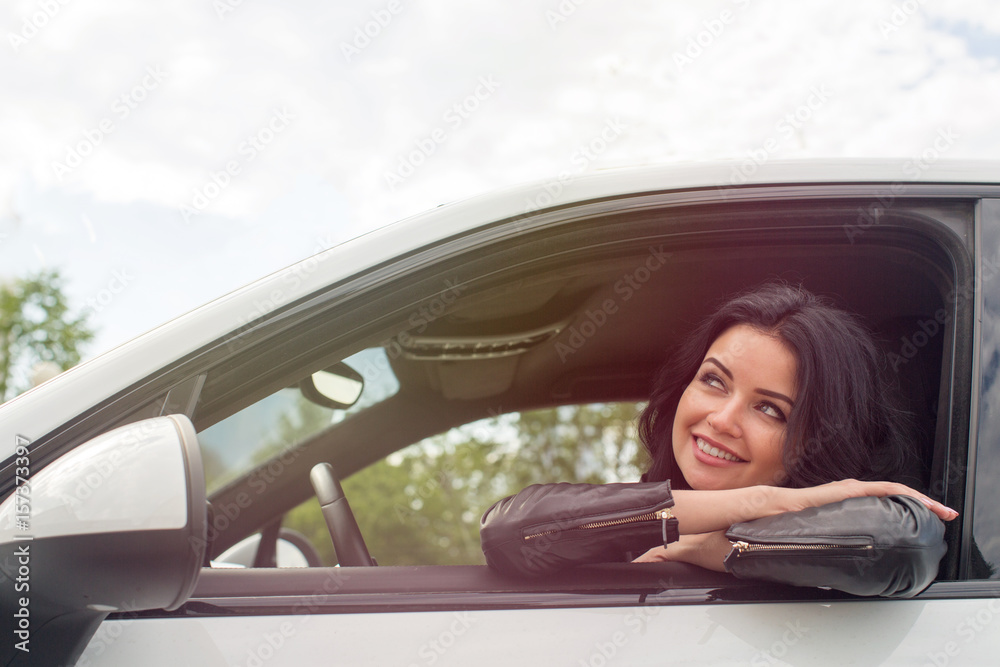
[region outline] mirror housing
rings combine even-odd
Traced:
[[[0,597],[0,608],[6,635],[14,641],[2,641],[0,664],[73,664],[105,617],[112,612],[175,609],[187,601],[197,581],[206,548],[207,505],[200,451],[192,423],[183,415],[154,418],[123,426],[84,443],[37,472],[32,470],[28,481],[0,504],[0,572],[15,593]]]
[[[308,377],[300,381],[298,386],[304,397],[310,401],[321,406],[334,409],[347,409],[356,403],[362,394],[364,387],[364,380],[363,376],[344,362],[339,362],[330,368],[314,372]]]

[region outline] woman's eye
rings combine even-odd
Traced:
[[[786,420],[784,413],[776,406],[774,404],[765,402],[760,404],[760,410],[769,416],[782,421]]]
[[[712,387],[722,389],[726,388],[723,382],[715,373],[708,372],[703,374],[700,379],[703,383]]]

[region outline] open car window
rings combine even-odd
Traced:
[[[498,499],[514,493],[531,484],[550,482],[599,482],[636,481],[645,467],[646,455],[636,436],[636,421],[643,403],[607,403],[565,406],[499,415],[457,427],[409,446],[361,470],[344,481],[343,486],[370,551],[380,565],[485,565],[479,541],[479,523],[482,512]],[[338,562],[315,497],[288,513],[282,524],[305,535],[317,549],[325,565]]]
[[[329,537],[309,483],[309,470],[318,463],[329,462],[342,483],[370,552],[382,566],[481,565],[478,529],[480,515],[495,501],[535,482],[637,480],[645,465],[634,435],[585,422],[599,406],[631,406],[631,422],[666,354],[724,296],[774,278],[801,284],[864,318],[883,348],[918,429],[906,478],[925,489],[940,476],[952,442],[962,440],[962,423],[939,418],[952,412],[952,369],[968,355],[966,311],[947,300],[956,276],[969,274],[962,236],[952,230],[965,224],[968,209],[943,202],[939,213],[952,228],[898,205],[878,227],[864,230],[863,243],[846,233],[856,221],[858,202],[829,200],[823,206],[794,202],[756,208],[731,203],[708,210],[628,211],[578,224],[573,230],[516,225],[457,240],[449,248],[406,259],[376,282],[344,283],[286,319],[246,333],[225,363],[209,371],[195,420],[211,452],[213,432],[259,395],[280,393],[301,374],[340,359],[360,347],[385,350],[386,368],[399,384],[397,392],[351,415],[288,420],[284,441],[275,444],[254,433],[260,458],[245,458],[244,475],[210,493],[220,524],[209,528],[213,556],[278,519],[306,536],[334,564]],[[572,456],[531,446],[543,431],[556,441],[573,442]],[[941,311],[948,325],[914,343],[915,331]],[[290,443],[301,443],[293,457],[266,460]],[[957,559],[943,565],[949,576],[957,570]],[[583,446],[590,436],[604,447]]]

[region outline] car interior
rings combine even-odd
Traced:
[[[694,206],[666,206],[654,199],[632,202],[599,202],[559,216],[499,223],[407,257],[276,312],[273,318],[226,341],[229,354],[205,374],[193,418],[199,432],[363,349],[382,347],[400,387],[393,395],[348,415],[298,445],[266,490],[266,502],[237,503],[264,462],[210,494],[214,514],[237,504],[242,510],[210,535],[209,557],[214,558],[244,538],[270,525],[260,543],[275,539],[279,517],[316,494],[308,476],[315,463],[329,462],[341,480],[422,439],[497,414],[564,405],[644,401],[655,373],[675,345],[724,298],[770,280],[799,284],[863,318],[886,352],[894,378],[919,430],[905,482],[962,507],[964,453],[950,443],[964,441],[963,424],[948,417],[968,404],[968,379],[954,375],[971,357],[971,308],[962,301],[960,286],[972,276],[967,244],[972,208],[962,201],[900,202],[884,211],[877,224],[858,228],[859,211],[872,206],[872,200],[847,198],[769,203],[733,202]],[[607,595],[679,595],[781,599],[804,594],[769,585],[767,589],[691,566],[607,564],[539,582],[509,581],[481,566],[270,569],[205,569],[194,598],[214,603],[248,594],[295,597],[335,582],[340,602],[326,599],[324,608],[357,603],[369,593],[410,592],[414,605],[433,605],[426,595],[491,591],[493,605],[518,604],[518,593],[544,591],[575,595],[573,605],[595,590]],[[950,548],[939,578],[957,578],[960,550]],[[948,541],[958,543],[961,528],[949,526]],[[365,599],[366,608],[378,609],[379,602]]]

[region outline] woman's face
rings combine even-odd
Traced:
[[[779,339],[766,335],[747,325],[736,325],[726,331],[713,342],[694,377],[681,396],[674,419],[672,434],[673,451],[680,471],[692,489],[732,489],[761,484],[774,485],[782,482],[785,474],[782,458],[782,448],[787,422],[796,398],[795,378],[797,363],[795,356]]]

